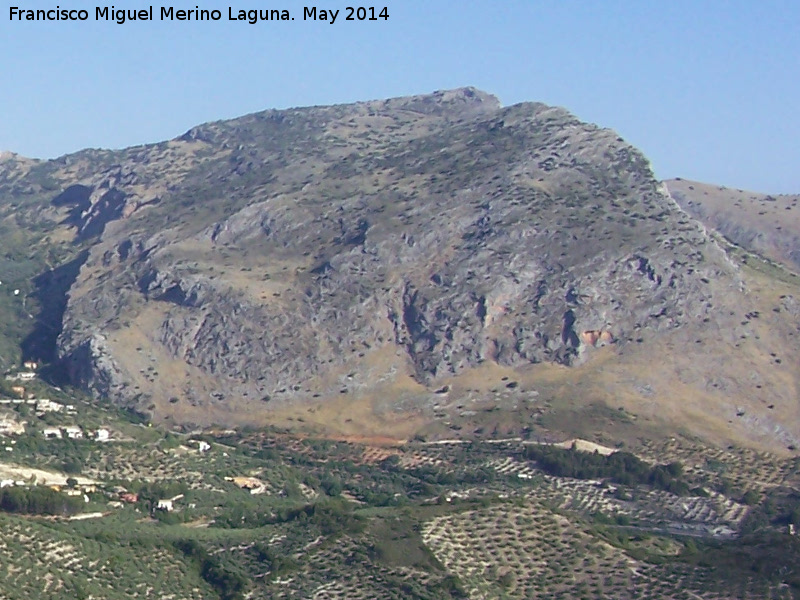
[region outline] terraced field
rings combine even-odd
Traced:
[[[590,533],[585,524],[555,513],[535,500],[519,503],[511,503],[435,518],[424,525],[423,538],[440,561],[462,580],[471,599],[506,598],[653,598],[695,599],[699,598],[791,598],[791,592],[779,586],[748,581],[736,591],[720,592],[708,571],[677,564],[662,566],[633,558],[631,554]],[[667,538],[651,537],[644,541],[652,555],[676,555],[680,548]]]
[[[368,600],[372,599],[401,600],[408,598],[436,598],[430,591],[446,578],[446,573],[432,573],[419,568],[399,567],[393,568],[371,563],[363,544],[364,540],[348,538],[338,540],[330,544],[315,543],[295,555],[296,561],[302,560],[302,567],[288,575],[278,577],[254,587],[253,598],[298,600],[308,598],[332,600]],[[267,578],[268,573],[260,573],[262,579]]]
[[[0,514],[0,570],[2,582],[0,597],[11,599],[46,598],[126,598],[174,600],[185,599],[190,600],[215,598],[213,591],[188,565],[166,549],[143,546],[124,546],[107,544],[49,529],[46,525]]]
[[[799,584],[792,556],[800,556],[800,540],[786,535],[782,511],[793,498],[790,485],[797,475],[796,462],[747,451],[715,449],[684,441],[645,445],[640,455],[653,461],[680,460],[685,468],[676,470],[687,492],[680,496],[646,484],[621,485],[610,478],[556,477],[529,458],[530,441],[421,443],[391,446],[309,439],[275,431],[204,433],[209,447],[200,453],[196,437],[161,433],[145,428],[128,429],[142,439],[101,444],[41,442],[19,456],[39,466],[60,464],[69,450],[83,452],[83,475],[99,482],[88,509],[102,513],[82,521],[0,515],[0,598],[133,598],[318,599],[576,598],[729,599],[792,598]],[[125,507],[111,501],[119,484],[142,495],[138,501]],[[177,497],[172,512],[155,510],[156,499]],[[741,495],[746,489],[760,492],[745,505]],[[251,494],[244,483],[260,481],[259,494]],[[739,470],[746,475],[728,478]]]
[[[796,485],[800,482],[800,461],[796,458],[781,458],[767,452],[759,452],[746,448],[714,448],[698,443],[692,443],[673,439],[661,443],[645,442],[638,451],[641,456],[652,461],[680,461],[689,473],[696,474],[716,483],[725,478],[731,485],[740,489],[752,489],[760,491],[787,484]]]

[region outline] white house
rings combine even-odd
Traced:
[[[156,507],[157,510],[162,510],[168,512],[174,511],[174,503],[183,498],[184,498],[184,494],[179,494],[170,499],[164,499],[158,500]]]
[[[83,432],[81,428],[77,426],[68,426],[64,428],[66,436],[71,439],[83,439]]]
[[[43,398],[36,400],[36,411],[40,413],[55,412],[64,412],[64,405],[46,398]]]
[[[53,428],[44,428],[42,432],[46,439],[62,439],[62,434],[60,428],[51,427]]]
[[[96,441],[103,442],[110,440],[110,431],[104,428],[100,428],[94,432],[94,436]]]

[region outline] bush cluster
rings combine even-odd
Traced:
[[[524,452],[525,458],[535,461],[544,471],[554,476],[581,479],[606,479],[622,485],[632,486],[644,484],[678,495],[686,495],[689,491],[689,484],[685,481],[682,465],[678,462],[652,466],[630,453],[621,451],[606,455],[581,451],[574,448],[568,449],[542,445],[527,447]]]

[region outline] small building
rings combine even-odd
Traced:
[[[134,493],[129,492],[121,493],[119,497],[122,502],[133,504],[139,501],[138,495]]]
[[[81,428],[77,426],[68,426],[64,428],[65,435],[70,439],[82,439],[84,436],[83,432]]]
[[[110,440],[110,431],[104,428],[100,428],[94,432],[94,438],[96,441],[103,442]]]
[[[35,409],[37,413],[41,413],[42,414],[50,412],[64,412],[64,405],[46,398],[42,398],[37,400],[36,401]]]
[[[22,366],[26,369],[30,371],[35,371],[37,370],[39,366],[37,362],[33,361],[25,361]]]
[[[184,494],[179,494],[170,499],[162,499],[158,500],[156,506],[156,510],[162,510],[168,512],[172,512],[174,509],[174,503],[183,498],[184,498]]]
[[[62,434],[59,428],[52,427],[50,428],[45,428],[41,431],[46,439],[62,439]]]
[[[17,395],[20,399],[24,398],[26,389],[24,386],[12,386],[11,389],[12,392]]]
[[[189,442],[196,445],[199,453],[204,453],[211,449],[211,445],[207,442],[203,440],[192,440]]]

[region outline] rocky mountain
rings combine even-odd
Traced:
[[[89,150],[48,162],[6,156],[0,164],[1,233],[18,236],[0,269],[16,268],[22,297],[2,296],[10,311],[32,316],[22,344],[24,357],[48,361],[52,376],[174,424],[255,424],[293,421],[341,434],[458,436],[484,430],[497,413],[511,417],[494,423],[496,433],[521,434],[543,425],[570,430],[587,410],[609,409],[643,428],[679,430],[721,441],[737,440],[782,451],[800,441],[795,353],[798,306],[796,284],[735,261],[654,177],[644,156],[612,131],[584,123],[564,110],[530,102],[503,108],[491,95],[469,88],[406,98],[268,112],[198,126],[176,140],[118,151]],[[607,427],[590,420],[595,435]]]

